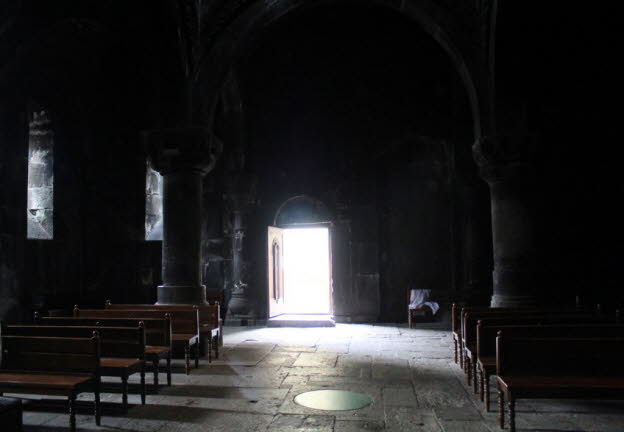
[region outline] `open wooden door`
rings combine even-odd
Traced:
[[[284,280],[283,257],[283,234],[284,230],[276,227],[268,226],[268,285],[269,291],[268,295],[269,299],[269,318],[275,317],[284,313]]]

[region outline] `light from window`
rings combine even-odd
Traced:
[[[27,198],[27,239],[53,240],[53,214],[54,176],[53,163],[54,135],[49,114],[46,110],[32,112],[29,124]]]
[[[162,177],[152,166],[148,159],[146,174],[146,201],[145,224],[145,239],[149,241],[158,241],[163,239],[162,203],[162,197],[163,181]]]

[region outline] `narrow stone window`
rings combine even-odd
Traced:
[[[48,110],[39,110],[31,113],[29,124],[29,138],[27,196],[27,239],[49,240],[53,239],[53,215],[54,175],[53,164],[54,134]]]
[[[148,159],[146,174],[146,202],[145,225],[145,239],[149,241],[161,241],[163,238],[162,213],[162,196],[163,182],[162,177],[152,166]]]

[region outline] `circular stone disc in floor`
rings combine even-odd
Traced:
[[[310,408],[320,410],[326,410],[337,411],[361,409],[372,403],[372,399],[368,396],[364,394],[341,390],[318,390],[302,393],[296,396],[294,400],[299,405]]]

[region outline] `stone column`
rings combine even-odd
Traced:
[[[206,128],[194,127],[191,128],[158,130],[145,132],[144,136],[153,165],[163,176],[163,232],[162,265],[163,284],[157,287],[157,304],[206,304],[205,288],[201,279],[201,255],[202,177],[213,168],[221,147]]]
[[[492,263],[491,248],[490,199],[489,188],[481,179],[470,176],[461,178],[458,188],[458,199],[460,203],[460,212],[461,216],[460,227],[460,236],[458,241],[462,246],[461,255],[462,271],[461,280],[462,298],[480,301],[484,297],[489,297],[491,284],[491,267]],[[477,181],[483,183],[477,185]]]
[[[536,275],[535,218],[536,197],[535,190],[536,175],[533,160],[535,141],[531,136],[496,136],[483,138],[477,141],[473,147],[473,155],[480,169],[481,176],[489,183],[491,198],[491,210],[494,270],[493,271],[493,292],[491,307],[528,307],[536,305],[535,279]]]

